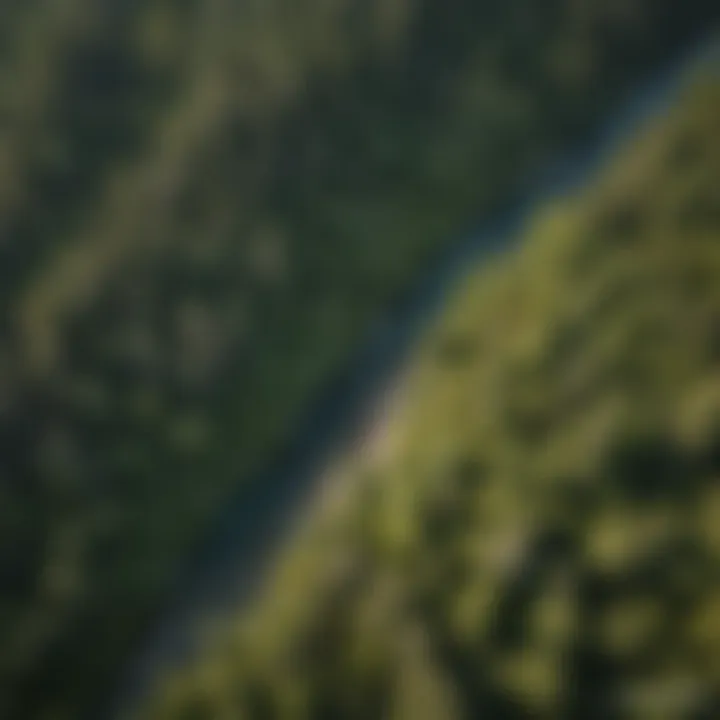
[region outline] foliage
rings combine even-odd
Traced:
[[[449,238],[503,198],[562,142],[577,136],[651,69],[691,42],[718,13],[713,0],[688,0],[679,10],[671,0],[469,2],[465,0],[304,0],[26,0],[2,3],[0,16],[0,600],[0,717],[76,720],[100,699],[178,576],[184,560],[235,489],[279,452],[312,397]]]
[[[690,85],[675,108],[632,142],[586,191],[545,208],[528,225],[521,248],[476,273],[460,291],[426,339],[393,420],[394,451],[380,460],[368,454],[347,457],[348,496],[342,505],[323,507],[291,545],[262,596],[189,668],[171,676],[141,717],[153,718],[499,718],[711,718],[720,707],[720,141],[720,82],[711,74]]]

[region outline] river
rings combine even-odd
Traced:
[[[264,474],[245,487],[231,505],[174,595],[175,599],[132,663],[103,718],[117,720],[129,717],[161,673],[187,660],[199,646],[202,621],[235,610],[253,598],[284,542],[319,491],[325,468],[333,458],[347,450],[370,422],[377,422],[376,410],[394,384],[424,332],[442,308],[448,293],[492,253],[510,250],[521,235],[522,227],[534,209],[556,198],[581,189],[609,157],[650,119],[666,110],[681,91],[688,74],[703,62],[716,69],[720,62],[720,44],[714,34],[689,53],[675,60],[645,85],[629,94],[631,100],[612,114],[581,147],[573,147],[542,173],[528,179],[522,192],[471,235],[452,246],[406,302],[398,308],[358,355],[350,368],[319,399],[290,446]]]

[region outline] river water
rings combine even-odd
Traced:
[[[536,207],[582,188],[614,153],[650,120],[670,107],[692,72],[702,63],[717,69],[720,64],[720,42],[714,35],[655,75],[649,83],[631,93],[631,100],[617,111],[580,147],[574,147],[539,175],[529,179],[518,197],[466,238],[454,244],[407,300],[369,341],[346,372],[316,403],[291,445],[268,471],[245,487],[226,511],[216,530],[175,593],[176,602],[170,606],[121,681],[118,692],[102,716],[114,720],[128,718],[162,673],[188,660],[199,647],[204,620],[234,611],[252,599],[272,565],[277,553],[319,491],[325,467],[338,453],[342,454],[363,431],[368,422],[377,419],[373,412],[395,383],[426,328],[435,320],[449,292],[494,252],[510,250],[521,236],[523,225]]]

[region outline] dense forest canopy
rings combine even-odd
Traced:
[[[389,429],[391,449],[380,458],[365,454],[348,455],[343,470],[347,492],[341,501],[322,505],[290,545],[259,601],[233,621],[190,667],[170,675],[139,716],[155,720],[229,718],[382,718],[410,720],[605,718],[683,720],[718,717],[720,702],[720,272],[720,77],[715,73],[695,80],[674,110],[627,146],[586,192],[541,209],[528,225],[521,248],[471,276],[427,335]]]
[[[102,700],[195,546],[231,494],[280,450],[312,398],[447,241],[497,204],[559,148],[582,134],[653,69],[687,47],[719,17],[715,0],[592,0],[512,1],[428,0],[5,0],[0,8],[0,655],[0,718],[76,720]]]

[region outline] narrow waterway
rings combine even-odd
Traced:
[[[720,66],[720,43],[714,37],[657,74],[650,83],[632,93],[632,100],[612,115],[607,123],[579,148],[572,148],[542,174],[530,179],[520,195],[469,237],[455,244],[403,306],[397,309],[357,357],[351,368],[320,398],[290,446],[269,470],[241,491],[177,592],[175,601],[131,665],[104,717],[113,719],[131,717],[132,710],[152,686],[155,679],[169,667],[185,662],[197,647],[203,620],[236,609],[252,598],[300,516],[317,495],[326,465],[366,431],[368,423],[378,421],[374,411],[380,406],[428,325],[432,324],[448,293],[493,252],[511,250],[532,210],[561,195],[580,189],[604,162],[648,120],[668,108],[681,90],[687,75],[700,63]]]

